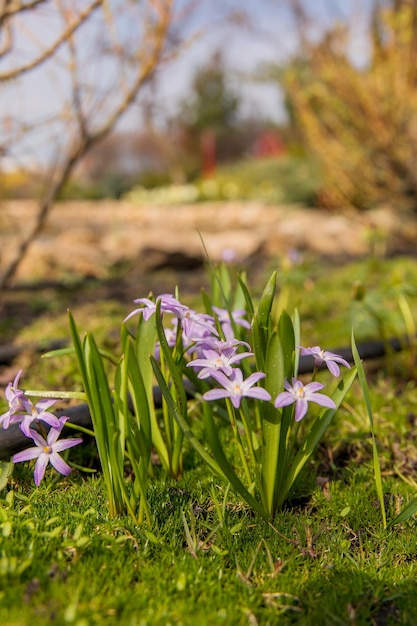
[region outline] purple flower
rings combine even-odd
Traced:
[[[174,347],[176,343],[177,331],[176,326],[172,328],[165,328],[164,330],[167,344],[172,348]],[[161,348],[159,340],[155,345],[154,354],[154,358],[158,361],[160,361]]]
[[[214,371],[221,371],[227,376],[231,376],[233,371],[232,364],[238,362],[242,359],[254,355],[250,352],[246,352],[237,354],[235,348],[231,347],[227,350],[225,350],[221,353],[210,349],[203,349],[202,351],[204,358],[198,358],[188,363],[186,367],[193,367],[202,368],[198,374],[198,378],[204,379],[212,375]]]
[[[22,372],[21,369],[16,376],[13,383],[9,383],[5,391],[5,396],[9,403],[9,411],[0,416],[0,424],[6,429],[13,423],[20,423],[20,427],[25,436],[30,437],[29,430],[31,425],[34,420],[40,420],[47,423],[52,427],[56,428],[59,427],[60,423],[57,417],[46,410],[58,401],[55,399],[45,399],[38,401],[35,405],[27,398],[22,390],[18,389],[19,380]]]
[[[206,400],[215,400],[229,397],[234,407],[239,408],[242,397],[250,397],[267,401],[271,399],[270,395],[263,387],[253,387],[259,380],[265,377],[265,374],[261,372],[256,372],[250,375],[247,379],[243,380],[243,375],[241,369],[234,369],[229,379],[225,374],[219,371],[213,371],[211,375],[223,386],[223,389],[212,389],[205,393],[203,397]]]
[[[19,370],[13,382],[8,383],[5,392],[5,396],[9,404],[9,410],[0,416],[0,423],[6,430],[10,424],[23,418],[25,414],[32,412],[32,402],[27,398],[22,390],[18,389],[19,380],[23,370]]]
[[[207,314],[197,312],[189,308],[184,308],[183,310],[178,312],[178,316],[183,332],[183,336],[187,344],[191,343],[194,338],[199,338],[213,334],[217,335],[217,333],[213,317]]]
[[[31,411],[24,415],[20,415],[18,419],[14,418],[14,422],[21,421],[20,427],[25,436],[31,437],[30,428],[34,420],[39,420],[48,424],[53,428],[59,428],[60,422],[58,418],[52,413],[46,410],[58,401],[57,400],[45,398],[45,399],[39,401],[33,406],[31,402]]]
[[[161,299],[161,312],[169,312],[178,316],[180,311],[188,308],[183,305],[175,298],[170,294],[163,294],[158,296],[154,301],[148,298],[143,298],[135,299],[134,302],[144,305],[132,311],[124,320],[125,322],[136,314],[142,313],[145,321],[146,321],[155,313],[157,302]]]
[[[222,309],[215,306],[212,306],[213,310],[217,315],[226,339],[232,339],[234,335],[232,324],[229,313],[226,309]],[[243,318],[247,313],[244,309],[232,311],[232,318],[234,323],[250,330],[250,324],[247,320]]]
[[[325,363],[332,375],[336,377],[340,375],[340,370],[338,363],[350,369],[350,364],[344,359],[339,355],[329,351],[326,351],[317,346],[306,348],[298,346],[301,350],[301,355],[306,356],[313,356],[315,359],[315,366],[318,367],[323,363]]]
[[[208,336],[199,339],[195,339],[195,348],[198,353],[204,349],[208,349],[215,350],[217,353],[222,354],[227,351],[231,348],[235,348],[240,345],[244,346],[250,350],[251,348],[249,343],[233,338],[227,340],[219,339],[218,337]]]
[[[326,395],[317,392],[325,386],[318,382],[312,382],[305,385],[299,380],[293,378],[291,386],[288,381],[283,382],[286,390],[278,395],[274,404],[277,409],[295,403],[295,419],[298,423],[306,414],[308,409],[308,402],[313,402],[329,408],[336,408],[334,401]]]
[[[29,428],[29,436],[35,441],[36,447],[29,448],[16,454],[12,458],[12,462],[16,463],[33,459],[37,459],[34,472],[34,480],[36,485],[39,485],[44,475],[46,467],[50,462],[55,469],[60,473],[64,475],[70,474],[72,470],[68,464],[60,457],[58,453],[66,449],[82,443],[82,438],[72,438],[57,440],[68,417],[63,416],[59,420],[59,424],[58,428],[51,428],[46,439],[34,430]]]

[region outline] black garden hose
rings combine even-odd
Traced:
[[[381,340],[370,341],[357,345],[361,360],[369,360],[382,357],[393,352],[399,352],[408,346],[410,342],[406,337],[402,340],[397,338],[393,338],[385,342]],[[5,460],[10,458],[14,454],[28,447],[28,442],[31,443],[29,439],[22,433],[18,424],[13,424],[7,429],[0,429],[0,460]],[[86,404],[81,404],[56,412],[57,416],[66,415],[72,424],[91,429],[92,425],[88,405]],[[313,372],[314,366],[314,356],[300,356],[298,374],[305,374]],[[348,362],[353,363],[353,358],[352,351],[350,347],[332,349],[333,352],[341,356]],[[162,402],[162,397],[160,389],[154,386],[154,398],[156,407],[160,407]],[[73,435],[75,430],[65,425],[62,436]],[[323,363],[321,367],[323,369],[327,366]],[[192,396],[192,390],[190,390],[190,396]]]

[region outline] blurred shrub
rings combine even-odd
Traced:
[[[116,171],[105,174],[96,180],[88,180],[76,179],[70,180],[59,195],[59,200],[98,200],[106,198],[118,199],[132,187],[133,179],[126,176],[119,172]]]
[[[205,179],[199,179],[190,184],[165,186],[153,189],[146,189],[142,186],[136,186],[124,196],[128,200],[139,203],[176,204],[210,201],[249,200],[260,200],[271,203],[282,203],[301,202],[307,204],[313,204],[317,190],[317,172],[312,162],[305,158],[286,156],[281,158],[251,159],[240,161],[232,165],[219,167],[215,176]]]
[[[29,199],[38,197],[40,191],[42,178],[40,174],[29,173],[23,170],[13,170],[15,171],[1,172],[0,177],[0,197],[3,199]]]
[[[320,43],[310,46],[307,57],[294,61],[283,74],[283,83],[294,122],[299,125],[308,148],[318,160],[322,171],[323,188],[320,197],[321,203],[330,207],[351,206],[364,209],[389,201],[406,206],[417,207],[417,2],[397,2],[390,9],[375,5],[369,35],[369,61],[364,68],[354,67],[348,55],[348,31],[339,26],[327,33]]]

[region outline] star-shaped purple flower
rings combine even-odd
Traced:
[[[22,390],[18,389],[18,385],[22,370],[20,370],[16,376],[13,382],[8,384],[4,394],[9,403],[9,410],[0,416],[0,423],[6,430],[10,424],[20,423],[20,427],[25,436],[30,437],[29,430],[31,425],[34,420],[39,420],[47,423],[52,427],[59,428],[60,423],[57,416],[46,410],[58,401],[55,399],[50,399],[46,398],[38,401],[35,405],[27,398]]]
[[[9,410],[0,416],[0,423],[4,429],[8,428],[10,424],[23,419],[26,414],[31,413],[32,409],[32,403],[25,395],[23,391],[18,388],[20,376],[21,376],[23,370],[19,370],[13,382],[8,383],[4,394],[9,405]]]
[[[318,382],[312,382],[305,385],[299,380],[292,378],[292,385],[287,381],[283,382],[286,390],[278,395],[274,403],[276,408],[280,408],[295,403],[295,419],[298,423],[306,414],[308,409],[308,402],[313,402],[329,408],[336,408],[334,401],[325,394],[316,393],[325,386]]]
[[[34,421],[43,421],[53,428],[59,428],[60,423],[58,418],[54,414],[47,410],[54,405],[57,401],[56,399],[45,398],[45,399],[40,400],[33,406],[31,402],[31,410],[26,414],[14,418],[14,422],[21,421],[20,428],[26,437],[31,437],[30,428]]]
[[[243,372],[238,368],[234,368],[230,378],[220,371],[213,371],[211,375],[223,386],[223,389],[212,389],[205,393],[203,397],[206,400],[215,400],[229,397],[234,407],[239,409],[242,397],[250,397],[262,400],[269,401],[271,398],[270,394],[262,387],[253,387],[257,382],[265,377],[265,374],[261,372],[256,372],[250,375],[247,379],[243,380]]]
[[[57,440],[68,418],[64,416],[59,419],[59,427],[50,429],[46,439],[33,429],[29,429],[29,436],[33,439],[36,446],[22,451],[16,454],[12,458],[12,462],[14,463],[37,459],[34,472],[34,480],[37,487],[44,476],[45,470],[49,462],[60,473],[64,475],[70,474],[72,470],[68,464],[62,459],[58,453],[83,442],[81,438],[70,438]]]
[[[244,358],[254,355],[250,352],[236,353],[236,350],[233,346],[228,349],[220,353],[214,350],[208,349],[203,349],[202,352],[204,358],[198,358],[189,362],[186,367],[201,368],[198,374],[198,378],[203,379],[207,378],[212,375],[214,371],[221,371],[227,376],[231,376],[233,371],[232,364],[238,362]]]
[[[178,316],[188,308],[184,305],[183,305],[171,294],[160,294],[154,301],[149,298],[141,298],[133,300],[135,304],[141,304],[142,306],[132,311],[124,320],[125,322],[133,316],[142,312],[145,322],[155,313],[158,300],[161,300],[161,312],[167,312],[172,313]]]
[[[315,366],[318,367],[324,362],[332,375],[336,377],[340,375],[340,370],[338,363],[350,369],[350,364],[343,358],[339,355],[330,351],[323,350],[320,346],[316,346],[307,348],[301,346],[297,346],[300,348],[302,356],[313,356],[315,360]]]
[[[213,310],[217,315],[226,339],[234,339],[234,334],[232,324],[229,313],[226,309],[218,308],[220,307],[212,306]],[[250,330],[250,325],[249,320],[243,319],[247,313],[244,309],[240,309],[232,312],[232,318],[234,323]]]

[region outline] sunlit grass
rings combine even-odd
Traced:
[[[359,386],[356,382],[313,459],[309,462],[288,505],[268,524],[242,505],[226,486],[209,477],[191,449],[186,450],[184,478],[168,482],[157,465],[157,479],[150,486],[149,501],[153,524],[152,531],[126,517],[109,520],[104,486],[99,472],[90,477],[76,471],[68,478],[56,478],[50,469],[43,484],[35,490],[30,469],[17,465],[7,495],[3,490],[0,511],[0,623],[9,626],[57,624],[93,625],[248,624],[413,624],[415,619],[416,570],[415,518],[384,531],[373,473],[370,427]],[[409,288],[409,303],[416,316],[416,301],[412,288],[417,282],[417,263],[410,259],[357,262],[344,267],[302,266],[285,275],[289,288],[288,303],[299,305],[303,345],[348,345],[353,320],[357,340],[378,337],[382,319],[384,333],[401,335],[406,330],[395,299],[396,288]],[[371,364],[365,363],[377,438],[387,519],[391,521],[416,493],[417,441],[417,384],[406,354],[397,354]],[[43,360],[29,352],[17,358],[16,367],[25,367],[25,386],[37,388],[78,384],[72,358]],[[126,311],[117,302],[78,308],[76,317],[82,326],[96,332],[99,342],[117,344],[117,329]],[[45,312],[18,337],[23,342],[66,336],[67,312]],[[77,464],[90,464],[94,446],[78,450]],[[362,285],[365,299],[382,317],[375,322],[365,300],[352,297]]]

